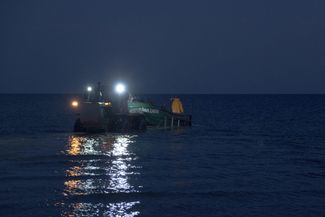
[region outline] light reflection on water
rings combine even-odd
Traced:
[[[102,203],[75,203],[70,205],[71,212],[65,212],[64,211],[63,216],[99,216],[120,217],[132,217],[140,214],[140,212],[138,211],[130,211],[135,205],[141,203],[137,201],[135,202],[123,202],[106,204],[106,205]]]
[[[107,195],[112,194],[116,195],[134,192],[139,192],[140,186],[133,186],[130,182],[130,176],[140,175],[136,171],[139,167],[133,164],[136,158],[135,154],[130,152],[128,146],[134,142],[135,136],[125,135],[107,135],[105,136],[96,136],[91,137],[83,136],[71,136],[65,154],[72,157],[71,163],[74,164],[66,170],[67,179],[64,183],[64,188],[63,195],[67,198],[81,197],[90,195],[96,195],[96,201],[93,203],[88,201],[84,201],[76,203],[71,203],[62,214],[64,216],[134,216],[139,214],[139,211],[134,211],[135,205],[141,203],[138,201],[114,201],[107,203]],[[105,202],[101,203],[97,200],[102,200]]]

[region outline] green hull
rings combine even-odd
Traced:
[[[163,108],[159,108],[156,106],[149,103],[137,101],[132,101],[134,102],[128,102],[128,109],[131,114],[143,114],[145,118],[147,126],[163,127],[186,126],[190,126],[191,124],[191,117],[190,115],[182,114],[175,114],[170,112]]]

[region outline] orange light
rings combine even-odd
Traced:
[[[71,107],[78,107],[79,105],[78,101],[72,101],[71,105],[73,106]]]

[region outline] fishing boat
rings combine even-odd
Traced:
[[[82,100],[74,100],[70,103],[77,113],[77,118],[74,125],[74,132],[115,132],[138,131],[143,131],[149,128],[163,128],[168,129],[190,126],[192,125],[192,119],[191,115],[185,114],[182,109],[181,112],[176,112],[154,104],[153,103],[132,97],[126,90],[126,86],[122,83],[117,83],[112,91],[106,92],[99,82],[96,87],[88,86]]]

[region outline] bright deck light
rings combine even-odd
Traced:
[[[90,86],[88,86],[87,89],[88,92],[91,92],[92,91],[92,87]]]
[[[120,83],[118,83],[115,87],[115,89],[116,93],[121,94],[123,94],[126,90],[126,88],[124,84]]]
[[[71,107],[78,107],[79,105],[78,101],[72,101],[71,105],[73,106]]]
[[[111,106],[113,104],[110,102],[105,102],[104,105],[107,106]]]

